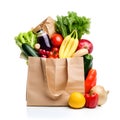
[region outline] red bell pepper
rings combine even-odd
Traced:
[[[85,81],[85,93],[89,93],[91,88],[95,86],[96,85],[97,75],[96,69],[92,69],[92,67],[89,71]]]
[[[86,101],[85,106],[85,107],[90,108],[95,108],[97,106],[98,102],[98,94],[96,93],[89,93],[91,94],[86,93],[85,96]]]

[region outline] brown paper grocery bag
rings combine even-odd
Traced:
[[[67,104],[70,93],[75,92],[80,92],[84,94],[84,72],[83,57],[70,58],[64,59],[55,59],[47,58],[33,57],[29,57],[28,62],[28,74],[26,90],[26,96],[27,106],[67,106]]]
[[[66,89],[67,92],[71,93],[75,91],[80,92],[84,94],[84,68],[83,63],[84,65],[83,61],[83,57],[77,57],[79,58],[75,57],[73,58],[67,58],[67,76],[68,74]]]
[[[51,39],[51,36],[54,32],[55,34],[55,20],[49,16],[38,25],[34,28],[33,29],[32,31],[35,33],[36,33],[40,30],[43,29],[49,36]]]

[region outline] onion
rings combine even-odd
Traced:
[[[99,85],[97,85],[93,87],[90,91],[90,93],[94,93],[94,92],[98,94],[99,98],[98,99],[98,106],[100,106],[104,104],[107,100],[107,96],[109,92],[110,91],[106,91],[103,86]]]
[[[40,48],[40,44],[38,43],[36,43],[34,47],[36,49],[34,50],[39,50]]]

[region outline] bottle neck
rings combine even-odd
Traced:
[[[46,34],[42,29],[37,32],[37,37],[39,37],[45,35]]]

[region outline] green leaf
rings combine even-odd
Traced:
[[[78,33],[78,39],[79,39],[83,36],[81,35],[88,34],[91,32],[89,31],[90,27],[90,18],[86,18],[85,16],[78,16],[76,12],[70,11],[68,11],[68,15],[66,16],[57,16],[56,27],[56,31],[62,34],[63,36],[64,37],[71,33],[72,31],[76,29]]]

